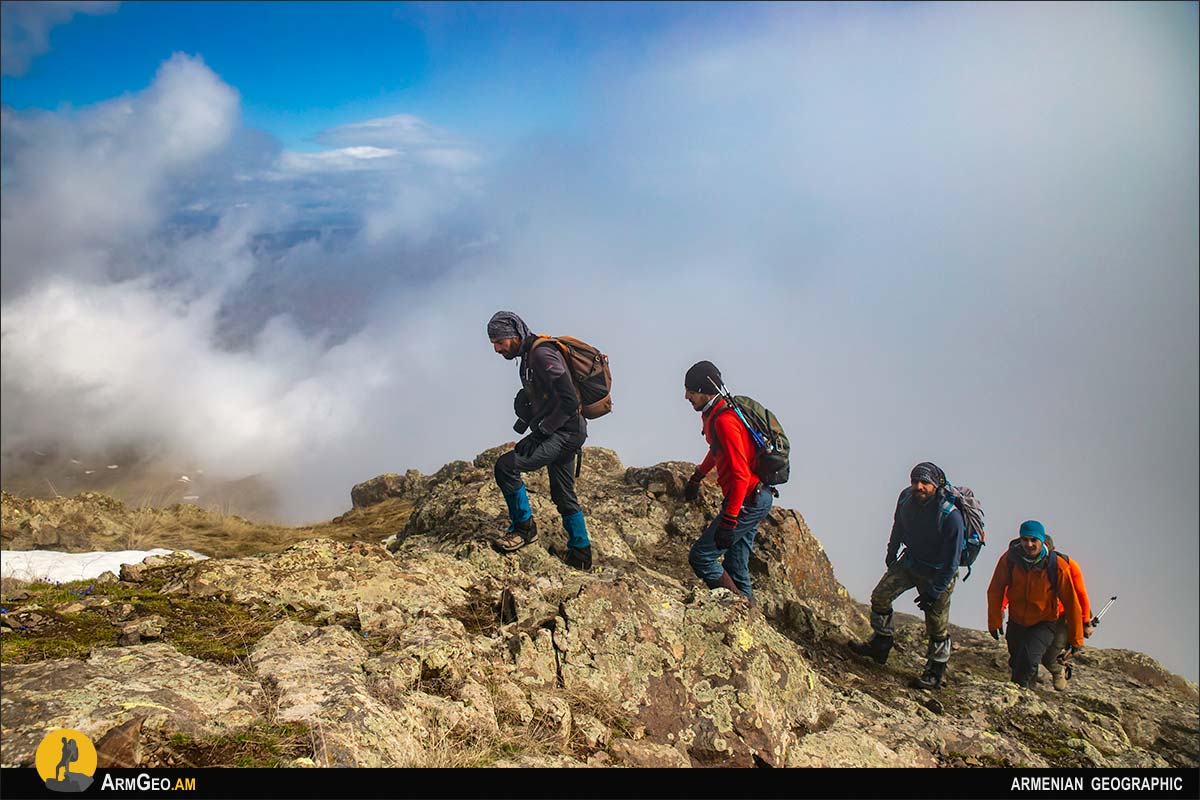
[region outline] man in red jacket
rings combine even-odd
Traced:
[[[702,417],[702,432],[709,445],[709,451],[690,479],[685,491],[685,499],[692,502],[698,499],[703,478],[715,467],[724,499],[721,513],[710,522],[689,551],[689,561],[695,573],[710,588],[725,588],[754,602],[747,565],[759,523],[768,515],[773,503],[773,494],[754,473],[757,451],[747,429],[738,416],[719,395],[716,387],[721,386],[721,373],[711,362],[701,361],[692,366],[685,375],[685,398]]]

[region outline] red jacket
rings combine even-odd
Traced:
[[[725,497],[724,514],[727,527],[732,527],[741,509],[745,499],[760,483],[753,469],[758,452],[746,427],[732,410],[721,414],[726,407],[725,399],[718,398],[702,417],[703,433],[711,448],[697,470],[705,476],[716,466],[718,481]]]
[[[1002,627],[1004,602],[1007,597],[1009,620],[1023,626],[1032,626],[1045,621],[1052,622],[1058,620],[1060,603],[1064,609],[1069,643],[1077,647],[1083,644],[1082,614],[1070,572],[1060,560],[1056,573],[1058,586],[1052,588],[1044,564],[1030,570],[1020,558],[1010,563],[1007,551],[1001,555],[988,588],[988,630],[996,630]],[[1053,551],[1046,558],[1059,558]]]

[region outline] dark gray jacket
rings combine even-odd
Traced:
[[[532,430],[547,434],[559,431],[566,433],[586,433],[586,422],[579,413],[580,404],[579,396],[564,358],[559,348],[552,343],[546,343],[530,349],[536,338],[530,335],[522,345],[520,367],[520,375],[523,387],[530,401],[532,413],[529,420]]]

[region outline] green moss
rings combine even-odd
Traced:
[[[1073,738],[1078,738],[1078,734],[1058,723],[1053,716],[1046,714],[1035,716],[1009,711],[1008,724],[1019,732],[1019,738],[1031,751],[1045,759],[1051,767],[1062,768],[1088,767],[1092,765],[1081,753],[1068,745],[1068,741]]]
[[[42,610],[37,612],[49,620],[36,628],[28,631],[16,630],[4,634],[0,642],[0,663],[26,663],[50,659],[71,658],[84,659],[92,646],[114,646],[117,642],[117,630],[105,619],[91,615],[62,615]]]
[[[170,643],[181,652],[203,660],[227,664],[244,663],[253,645],[282,621],[289,618],[313,625],[319,624],[312,611],[294,611],[262,604],[246,605],[209,598],[196,598],[161,593],[162,587],[171,574],[166,571],[140,584],[115,583],[100,585],[85,581],[57,585],[35,584],[28,587],[29,598],[8,607],[13,623],[20,625],[23,611],[39,605],[35,612],[46,619],[39,625],[6,633],[0,640],[0,662],[21,663],[58,658],[86,658],[92,646],[115,646],[123,622],[156,615],[163,620],[162,641]],[[72,615],[53,610],[54,606],[88,597],[108,599],[110,605],[90,607]],[[128,604],[133,610],[126,621],[118,619],[121,606]]]

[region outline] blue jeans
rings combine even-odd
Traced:
[[[761,487],[757,492],[746,497],[734,528],[732,545],[726,550],[719,549],[714,542],[721,515],[713,519],[690,549],[689,562],[697,576],[711,588],[716,586],[723,572],[727,572],[741,593],[748,597],[752,596],[748,566],[749,558],[759,524],[768,515],[773,503],[773,494],[765,487]],[[724,556],[721,566],[717,562],[723,552]]]

